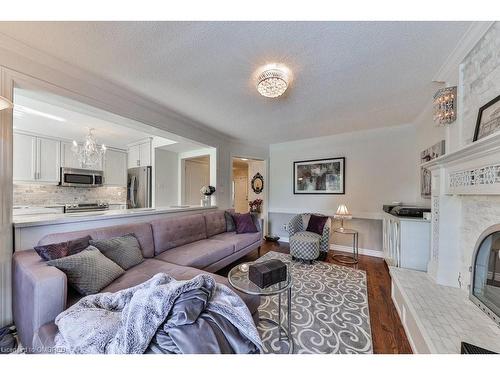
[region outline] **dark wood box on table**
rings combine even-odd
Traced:
[[[279,260],[273,260],[268,261],[255,263],[249,266],[249,280],[261,288],[266,288],[279,282],[287,280],[287,268],[286,264]]]

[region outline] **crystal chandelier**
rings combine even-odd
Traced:
[[[280,96],[287,90],[289,83],[289,77],[287,73],[284,69],[275,68],[265,70],[258,76],[257,81],[257,89],[260,94],[266,97],[274,98]]]
[[[456,120],[457,88],[456,86],[441,89],[436,92],[434,96],[434,120],[437,124],[442,125],[451,124]]]
[[[97,143],[96,139],[93,133],[95,129],[91,128],[88,133],[83,144],[79,145],[74,139],[71,147],[72,151],[78,159],[79,164],[83,168],[90,168],[94,167],[100,163],[106,151],[106,147],[104,144],[99,147]]]

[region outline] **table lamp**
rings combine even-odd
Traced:
[[[335,215],[334,216],[335,219],[340,219],[341,221],[341,225],[340,229],[345,229],[343,228],[344,224],[344,220],[347,220],[352,218],[352,216],[349,212],[345,204],[340,204],[342,205],[339,205]]]

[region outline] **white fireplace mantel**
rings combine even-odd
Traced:
[[[428,266],[428,274],[439,284],[457,287],[467,290],[470,283],[470,269],[473,249],[480,234],[489,225],[500,223],[500,207],[498,203],[500,196],[500,132],[491,135],[466,146],[461,149],[430,161],[421,165],[431,171],[431,208],[432,212],[431,235],[431,254]]]
[[[426,168],[432,171],[433,177],[433,195],[449,194],[454,195],[500,195],[500,132],[491,135],[468,145],[457,151],[442,156],[421,165]]]

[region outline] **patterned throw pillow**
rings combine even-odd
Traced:
[[[51,244],[38,246],[33,247],[35,250],[42,259],[46,261],[57,259],[71,255],[77,254],[85,249],[89,246],[90,236],[79,238],[74,240]]]
[[[233,232],[236,230],[236,226],[232,216],[230,212],[226,211],[224,213],[226,224],[226,231],[229,232]]]
[[[233,214],[232,216],[236,226],[236,233],[238,234],[249,233],[253,233],[258,232],[257,228],[254,223],[252,217],[250,213],[246,213],[244,214]]]
[[[88,248],[74,255],[48,261],[47,264],[51,266],[55,266],[66,274],[69,284],[82,295],[88,295],[97,293],[125,272],[121,267],[105,256],[95,247],[89,246]]]
[[[144,260],[139,242],[138,241],[134,234],[128,234],[121,236],[107,239],[97,240],[91,240],[90,245],[94,246],[104,254],[108,258],[119,265],[122,268],[126,270],[140,263]]]
[[[318,233],[316,234],[322,235],[325,224],[329,217],[325,216],[320,216],[312,214],[310,217],[306,231],[309,232]]]

